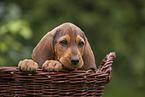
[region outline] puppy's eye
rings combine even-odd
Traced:
[[[84,46],[84,42],[80,41],[82,42],[79,42],[79,46],[82,47]]]
[[[59,42],[62,46],[67,46],[67,41],[65,40],[63,40]]]

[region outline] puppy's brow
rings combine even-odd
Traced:
[[[58,41],[67,40],[68,44],[70,42],[70,38],[69,35],[67,35],[60,37],[58,40]]]
[[[81,41],[85,43],[85,40],[79,35],[77,35],[76,40],[77,43]]]
[[[82,34],[80,36],[84,41],[85,43],[86,41],[85,37],[86,37],[82,31]]]

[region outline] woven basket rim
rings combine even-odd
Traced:
[[[20,71],[18,67],[0,67],[0,71],[1,73],[8,72],[11,74],[13,74],[17,73],[23,75],[24,73],[24,77],[26,75],[36,75],[34,76],[38,75],[37,76],[41,75],[42,77],[42,75],[57,76],[57,77],[60,76],[70,76],[68,75],[73,74],[73,77],[81,76],[82,74],[82,76],[85,75],[85,76],[87,75],[94,76],[94,75],[99,77],[104,76],[108,77],[106,83],[110,82],[112,74],[111,76],[111,74],[112,66],[111,68],[114,58],[116,58],[116,56],[115,52],[112,52],[107,55],[106,56],[102,61],[101,63],[97,68],[97,70],[75,70],[71,71],[67,70],[63,70],[58,72],[57,70],[57,72],[53,71],[54,72],[50,71],[52,72],[46,72],[41,69],[39,69],[35,72],[24,72]],[[9,75],[7,74],[9,73],[5,74],[5,76]]]

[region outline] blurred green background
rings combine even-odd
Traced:
[[[69,22],[73,23],[79,27],[85,32],[87,37],[94,52],[96,60],[97,66],[105,56],[107,54],[112,51],[116,52],[117,56],[112,67],[113,67],[112,74],[112,79],[105,89],[103,97],[145,97],[145,0],[0,0],[0,66],[17,66],[18,62],[26,58],[31,58],[31,53],[33,49],[42,37],[46,33],[62,23]]]

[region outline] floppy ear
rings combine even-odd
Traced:
[[[32,57],[34,61],[38,63],[41,68],[43,64],[46,60],[50,60],[54,59],[54,53],[53,42],[56,31],[50,31],[52,32],[48,32],[40,41],[34,49],[32,53]]]
[[[85,36],[85,41],[86,41],[83,54],[83,58],[84,64],[82,68],[83,69],[87,70],[90,69],[98,69],[96,67],[94,55],[89,43],[86,37]]]

